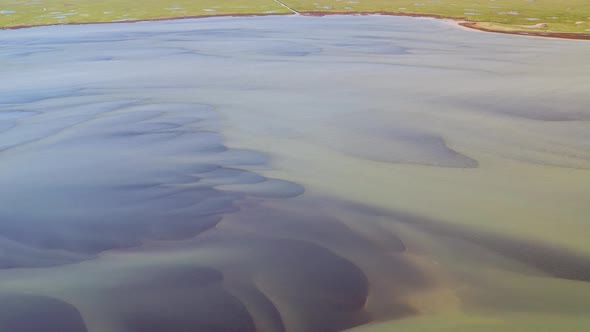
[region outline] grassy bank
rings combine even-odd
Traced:
[[[590,34],[590,4],[585,0],[392,0],[284,0],[286,4],[301,12],[382,12],[439,15],[479,22],[487,29],[506,31],[562,32]],[[132,0],[109,0],[103,1],[79,0],[56,0],[22,1],[14,0],[0,4],[0,27],[9,27],[35,25],[141,20],[172,17],[241,14],[269,14],[290,13],[287,9],[272,0],[147,0],[139,2]]]
[[[500,29],[566,32],[590,33],[590,3],[586,0],[564,0],[560,1],[552,0],[289,0],[288,3],[294,8],[301,11],[325,11],[352,12],[356,11],[371,12],[394,12],[439,15],[457,18],[463,18],[476,22],[486,22],[487,27],[494,26]]]
[[[103,22],[144,20],[171,17],[221,15],[236,14],[271,14],[290,13],[286,8],[271,0],[199,0],[195,1],[187,0],[106,0],[102,1],[84,0],[23,0],[21,1],[10,1],[0,3],[0,27],[9,27],[33,25]]]

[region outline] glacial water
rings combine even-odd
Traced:
[[[0,331],[12,332],[315,331],[584,331],[590,328],[590,80],[589,42],[493,34],[463,29],[447,21],[402,17],[364,16],[305,17],[275,16],[47,27],[0,32]]]

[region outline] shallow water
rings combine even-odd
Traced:
[[[590,212],[590,82],[590,43],[500,35],[464,30],[444,21],[399,17],[288,17],[220,18],[127,24],[50,27],[0,32],[0,331],[26,331],[335,331],[351,328],[394,331],[523,331],[544,328],[585,332],[590,324],[590,253],[588,219]]]

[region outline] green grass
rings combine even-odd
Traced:
[[[590,33],[590,1],[586,0],[285,0],[288,5],[300,11],[337,11],[352,12],[356,11],[373,12],[381,11],[407,13],[434,14],[465,19],[478,22],[486,22],[488,27],[503,29]],[[0,2],[0,27],[27,25],[100,22],[187,16],[230,14],[290,13],[287,9],[271,0],[109,0],[102,1],[89,0],[15,0]],[[525,27],[539,23],[546,23],[547,27],[541,29]]]
[[[290,11],[271,0],[164,0],[32,0],[0,1],[0,27],[8,27],[12,26],[74,23],[105,22],[124,20],[135,20],[187,16],[231,14],[289,13]]]
[[[434,14],[459,18],[465,18],[471,21],[497,23],[512,28],[524,29],[520,26],[533,25],[539,23],[546,23],[548,28],[535,30],[541,30],[567,32],[590,32],[590,1],[586,0],[289,0],[288,3],[294,8],[301,11],[380,11],[427,14]],[[579,25],[575,22],[584,22]]]
[[[352,12],[356,11],[375,12],[379,11],[426,14],[433,14],[466,19],[478,22],[486,22],[486,26],[499,29],[509,29],[564,32],[590,33],[590,0],[584,0],[284,0],[285,3],[299,11],[337,11]],[[98,22],[106,22],[122,20],[225,14],[289,13],[289,11],[272,0],[101,0],[11,0],[0,3],[0,27],[27,25]],[[525,27],[539,23],[546,23],[547,27],[541,29]]]

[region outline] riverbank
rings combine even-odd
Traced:
[[[499,33],[540,37],[583,40],[590,40],[590,33],[577,33],[565,32],[545,31],[521,30],[503,27],[485,22],[475,22],[460,18],[435,14],[410,13],[379,11],[378,12],[366,11],[353,12],[347,11],[302,11],[295,14],[289,12],[277,13],[227,13],[200,15],[180,16],[176,16],[140,19],[133,19],[114,21],[76,22],[55,23],[43,24],[17,25],[4,27],[0,27],[0,30],[13,30],[38,27],[69,25],[103,24],[122,23],[131,23],[188,19],[194,19],[218,17],[248,17],[263,16],[292,15],[315,16],[320,17],[324,16],[345,15],[375,15],[394,16],[417,17],[422,17],[451,20],[456,22],[460,26],[485,32]]]
[[[590,34],[576,33],[557,32],[553,32],[521,30],[503,29],[499,27],[487,26],[479,22],[459,22],[459,25],[468,28],[486,32],[490,32],[507,34],[522,35],[537,37],[545,37],[556,38],[569,39],[586,40],[590,40]]]
[[[56,25],[110,23],[150,21],[221,16],[249,16],[295,14],[318,16],[331,15],[359,15],[372,14],[429,17],[454,20],[467,27],[483,31],[535,36],[575,39],[590,39],[590,9],[584,0],[568,0],[567,4],[557,3],[552,0],[530,0],[522,2],[511,0],[446,0],[422,2],[413,0],[398,0],[393,3],[387,0],[341,1],[337,0],[227,0],[221,3],[214,0],[200,0],[196,2],[189,0],[147,0],[139,6],[133,0],[107,0],[99,2],[89,2],[85,0],[41,0],[33,2],[19,0],[0,5],[0,29],[14,29]]]
[[[440,19],[452,20],[461,26],[481,31],[499,33],[543,37],[569,39],[590,40],[590,34],[547,31],[520,30],[516,29],[504,28],[498,25],[488,24],[487,26],[482,22],[475,22],[469,21],[464,18],[460,18],[435,14],[406,13],[400,12],[389,12],[385,11],[373,12],[358,12],[310,11],[305,12],[300,12],[300,14],[310,16],[346,15],[377,15],[396,16],[419,17],[424,17]]]
[[[74,22],[60,23],[44,24],[20,25],[5,27],[1,27],[0,30],[14,30],[39,27],[57,26],[78,25],[101,24],[133,23],[157,21],[169,21],[173,20],[196,19],[219,17],[253,17],[266,16],[289,15],[291,13],[265,13],[255,14],[233,13],[230,14],[219,14],[205,15],[183,16],[164,17],[158,18],[137,19],[133,19],[118,21],[107,21],[85,22]]]

